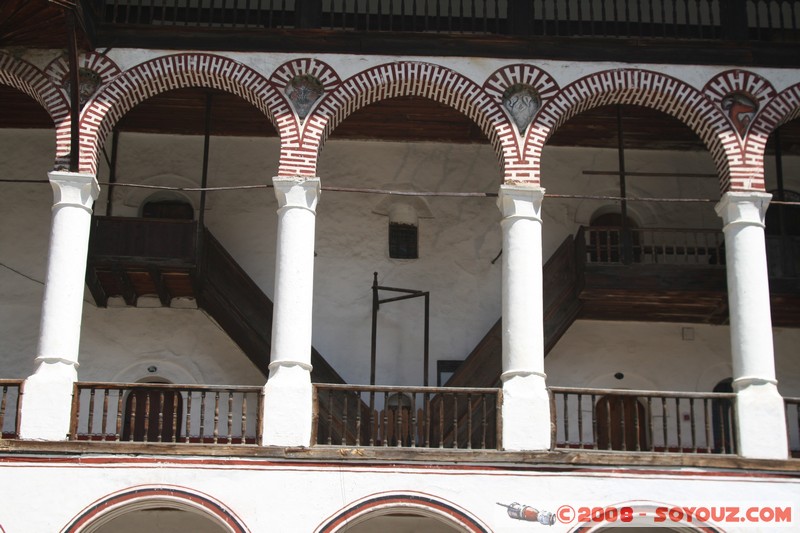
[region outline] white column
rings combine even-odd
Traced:
[[[544,192],[543,188],[504,185],[500,188],[498,204],[502,212],[503,253],[502,268],[502,318],[503,362],[502,445],[505,450],[547,450],[551,445],[550,399],[546,388],[544,368],[542,255],[542,231],[541,208]]]
[[[724,222],[733,376],[733,387],[736,394],[736,418],[739,452],[742,456],[753,458],[784,459],[788,457],[787,434],[784,401],[778,392],[775,371],[764,227],[764,216],[772,195],[766,193],[750,192],[727,192],[715,208]]]
[[[48,175],[54,194],[49,251],[35,372],[24,383],[21,409],[20,436],[24,439],[51,440],[65,440],[69,430],[73,385],[77,378],[77,373],[87,254],[93,201],[98,197],[99,189],[95,176],[66,172],[52,172]]]
[[[279,203],[278,214],[276,264],[270,374],[265,386],[263,444],[279,446],[307,446],[311,445],[312,419],[311,355],[313,280],[316,206],[320,193],[320,180],[316,178],[308,179],[275,177],[273,181],[275,193]]]

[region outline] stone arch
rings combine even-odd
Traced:
[[[432,63],[416,62],[396,62],[376,66],[361,72],[344,81],[333,91],[324,95],[313,113],[306,118],[301,134],[302,151],[282,152],[279,175],[288,176],[302,175],[310,177],[316,175],[317,157],[322,146],[333,130],[346,118],[359,109],[381,100],[403,96],[418,96],[431,99],[454,108],[475,122],[489,139],[501,163],[515,159],[518,149],[516,143],[509,142],[510,136],[501,134],[507,129],[513,130],[511,123],[498,105],[479,85],[456,71]]]
[[[400,509],[406,511],[414,511],[423,516],[434,517],[442,522],[470,533],[487,533],[490,529],[475,518],[451,502],[422,493],[410,492],[402,493],[382,493],[374,494],[353,503],[342,509],[328,519],[316,529],[314,533],[332,533],[341,531],[343,527],[368,516],[375,516]]]
[[[68,161],[70,149],[70,137],[69,133],[70,111],[67,100],[56,84],[33,65],[23,60],[17,59],[5,53],[0,53],[0,84],[11,86],[23,92],[38,102],[48,113],[53,121],[56,132],[56,166],[64,165]]]
[[[575,115],[592,108],[613,104],[623,104],[638,105],[655,109],[675,117],[693,130],[708,148],[716,166],[722,192],[730,187],[730,162],[738,160],[741,154],[738,134],[732,127],[720,109],[703,93],[679,79],[656,72],[637,69],[615,69],[598,72],[579,79],[564,88],[553,98],[543,106],[528,131],[524,151],[525,157],[535,161],[541,158],[543,148],[550,136],[563,124]],[[531,177],[534,184],[540,184],[541,178],[538,167]]]
[[[800,82],[785,89],[779,93],[765,106],[757,114],[751,126],[746,139],[744,151],[744,159],[741,172],[748,179],[755,183],[760,184],[759,190],[765,190],[764,159],[766,144],[771,134],[782,125],[800,117]]]
[[[253,105],[269,118],[279,133],[284,135],[280,128],[283,118],[292,113],[285,100],[262,75],[246,65],[225,57],[207,53],[180,53],[156,58],[137,65],[126,71],[100,90],[87,104],[81,116],[82,137],[80,151],[80,172],[95,174],[97,169],[98,152],[105,138],[120,118],[138,103],[167,90],[189,87],[206,87],[225,91],[240,97]]]
[[[249,530],[235,514],[232,510],[217,500],[206,494],[183,487],[168,485],[158,485],[156,486],[136,486],[105,496],[86,507],[62,529],[60,533],[89,533],[113,519],[129,512],[155,507],[166,507],[201,514],[230,533],[249,533]]]

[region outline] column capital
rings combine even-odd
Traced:
[[[731,191],[724,194],[715,207],[717,214],[722,218],[725,225],[734,224],[742,224],[764,226],[764,218],[772,196],[771,194],[764,192],[749,191],[735,192]]]
[[[79,207],[91,212],[92,204],[99,195],[99,186],[96,177],[90,174],[84,174],[61,171],[53,171],[48,173],[48,178],[52,186],[54,197],[54,209],[66,206]]]
[[[287,207],[294,207],[303,208],[314,212],[321,193],[321,186],[319,178],[288,177],[273,177],[273,182],[275,194],[278,201],[279,209]]]
[[[512,185],[501,185],[499,191],[497,204],[502,213],[504,218],[508,218],[512,217],[533,219],[541,221],[541,205],[546,189],[539,187]]]

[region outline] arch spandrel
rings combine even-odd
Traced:
[[[98,153],[106,137],[125,113],[146,99],[169,90],[191,87],[202,87],[221,90],[239,96],[261,111],[274,125],[279,134],[284,135],[281,126],[285,122],[284,118],[292,114],[286,101],[262,75],[245,65],[229,58],[212,54],[198,53],[184,53],[162,56],[139,64],[127,70],[99,90],[84,108],[81,118],[82,140],[80,150],[80,171],[95,174],[97,167]]]
[[[529,128],[526,137],[524,152],[526,157],[538,162],[541,158],[543,148],[547,141],[561,125],[577,114],[596,107],[616,104],[637,105],[651,108],[675,117],[694,131],[707,147],[715,163],[720,180],[720,188],[723,193],[731,186],[731,162],[741,159],[741,150],[738,135],[720,109],[699,90],[676,78],[652,71],[636,69],[616,69],[598,72],[579,79],[560,90],[556,96],[544,104]],[[538,184],[542,181],[538,166],[531,176],[531,181]]]
[[[17,59],[6,53],[0,52],[0,83],[17,89],[31,97],[44,108],[52,120],[56,131],[56,159],[54,165],[56,167],[67,164],[70,151],[70,138],[69,134],[70,112],[68,102],[58,86],[47,76],[35,66],[21,59]]]
[[[380,100],[404,96],[416,96],[430,99],[454,108],[476,123],[490,141],[501,163],[507,161],[510,155],[516,155],[518,147],[502,134],[503,130],[512,127],[508,119],[494,100],[477,84],[458,72],[436,64],[419,62],[396,62],[376,66],[361,72],[342,82],[331,92],[326,93],[302,125],[300,150],[282,153],[279,175],[289,176],[301,175],[312,176],[316,174],[317,158],[323,144],[338,125],[354,112]]]
[[[783,125],[800,117],[800,82],[781,91],[762,108],[755,117],[745,140],[744,155],[741,172],[745,177],[753,181],[761,183],[761,190],[765,190],[764,183],[764,160],[767,141],[773,132]]]

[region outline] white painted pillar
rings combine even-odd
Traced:
[[[77,378],[77,373],[87,254],[93,201],[98,197],[99,189],[95,176],[68,172],[52,172],[48,175],[54,194],[49,251],[35,372],[25,381],[21,405],[20,437],[24,439],[51,440],[65,440],[69,431],[73,385]]]
[[[503,362],[502,445],[505,450],[545,450],[551,447],[551,414],[550,401],[545,381],[544,363],[542,252],[542,229],[541,208],[544,188],[504,185],[500,188],[498,204],[502,212],[503,253],[502,266],[502,318]]]
[[[316,178],[308,179],[275,177],[273,181],[275,193],[279,203],[278,214],[276,264],[270,374],[265,386],[263,440],[263,445],[288,446],[311,446],[312,412],[311,359],[313,281],[316,205],[320,195],[320,180]]]
[[[752,458],[783,459],[788,458],[788,448],[784,401],[778,392],[775,371],[764,227],[764,216],[772,195],[758,192],[727,192],[715,208],[724,222],[733,376],[733,388],[736,393],[736,418],[739,452],[742,456]]]

